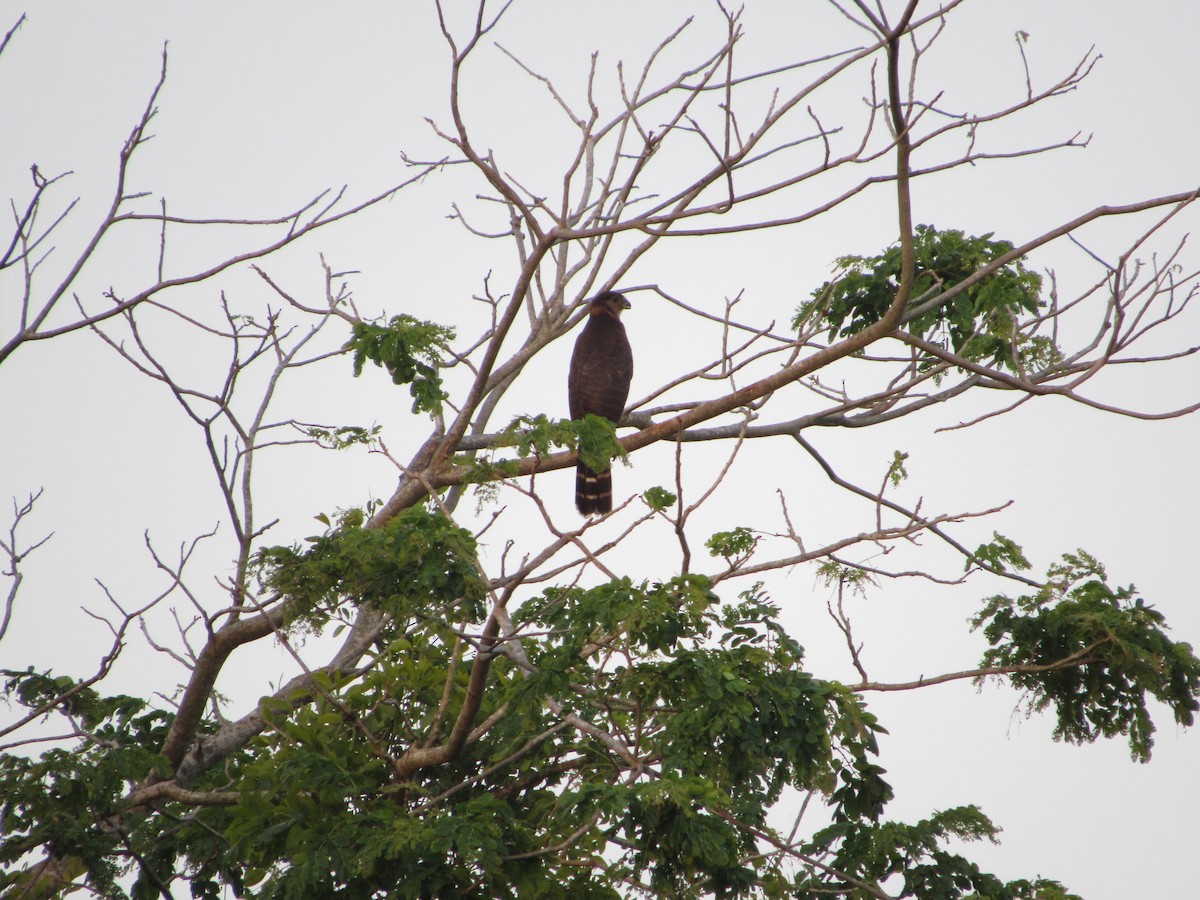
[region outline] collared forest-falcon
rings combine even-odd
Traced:
[[[622,416],[629,391],[633,368],[632,352],[620,314],[632,304],[620,293],[607,291],[590,301],[586,323],[576,342],[571,361],[568,382],[570,416],[574,420],[582,419],[589,413],[604,417],[616,424]],[[586,516],[610,512],[612,508],[612,489],[611,470],[594,472],[582,464],[577,463],[575,502],[579,513]]]

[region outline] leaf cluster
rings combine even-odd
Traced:
[[[396,385],[407,384],[414,401],[412,411],[437,414],[448,395],[444,389],[439,371],[443,364],[443,356],[455,336],[454,329],[404,314],[391,317],[386,323],[355,321],[352,326],[352,336],[343,349],[353,350],[354,376],[359,376],[368,360],[386,369]]]
[[[310,426],[305,429],[305,434],[324,448],[338,450],[344,450],[356,446],[362,446],[373,447],[377,444],[382,427],[377,424],[369,427],[361,426],[339,426],[332,428],[317,426]]]
[[[534,416],[519,416],[503,431],[495,446],[510,446],[516,448],[519,457],[545,456],[559,448],[578,451],[580,462],[593,471],[602,472],[608,470],[614,460],[619,459],[628,464],[627,453],[617,438],[614,423],[604,417],[590,414],[579,420],[554,420],[541,414]]]
[[[1059,883],[1042,879],[1004,882],[945,846],[951,841],[995,840],[999,830],[976,806],[966,806],[941,811],[913,824],[857,820],[837,822],[817,833],[805,849],[807,853],[826,853],[826,866],[800,881],[791,896],[813,900],[833,894],[856,900],[877,896],[862,887],[894,879],[903,887],[896,896],[935,900],[1081,900],[1073,894],[1067,894]]]
[[[1000,595],[989,598],[980,613],[972,619],[973,629],[981,629],[990,645],[980,664],[985,667],[1013,667],[1018,670],[1004,676],[1028,695],[1031,712],[1053,707],[1058,718],[1054,737],[1075,743],[1092,742],[1099,737],[1127,736],[1134,760],[1149,761],[1155,727],[1147,706],[1147,694],[1169,707],[1178,723],[1190,726],[1200,705],[1200,664],[1189,643],[1172,641],[1167,635],[1163,615],[1139,597],[1134,587],[1110,587],[1099,561],[1083,551],[1063,555],[1063,562],[1051,567],[1045,587],[1034,594],[1013,599]]]
[[[635,585],[621,578],[595,588],[549,591],[521,611],[530,623],[548,626],[557,639],[540,645],[534,660],[538,674],[524,681],[522,689],[551,693],[583,682],[614,730],[638,733],[641,757],[659,767],[660,777],[649,782],[604,787],[607,796],[622,795],[624,813],[610,825],[619,845],[633,849],[623,860],[631,875],[644,877],[661,896],[741,895],[762,876],[744,861],[753,856],[754,842],[734,821],[765,829],[764,813],[787,786],[829,792],[846,815],[877,814],[892,792],[868,758],[877,752],[874,736],[881,728],[853,695],[838,685],[817,679],[803,669],[803,649],[778,625],[778,609],[757,587],[744,593],[737,602],[719,606],[706,578],[690,575],[653,585]],[[581,669],[589,647],[604,646],[621,663]],[[578,788],[581,801],[601,789],[591,785]]]
[[[308,538],[308,547],[269,547],[258,550],[253,563],[263,590],[289,596],[294,613],[291,622],[302,621],[315,628],[344,602],[373,605],[392,614],[400,622],[417,615],[442,615],[459,605],[470,615],[479,616],[485,585],[476,562],[476,539],[438,511],[415,506],[398,514],[380,528],[364,528],[361,510],[345,514],[323,534]]]
[[[663,512],[675,504],[678,500],[677,495],[663,487],[655,485],[649,488],[644,492],[643,497],[648,506],[655,511]]]
[[[614,424],[606,418],[590,414],[579,420],[556,420],[539,413],[535,416],[519,416],[497,435],[493,448],[515,448],[518,458],[544,457],[558,449],[577,451],[582,464],[596,472],[608,471],[616,458],[628,464],[628,456],[617,438]],[[515,476],[519,469],[515,459],[488,459],[466,455],[455,458],[454,462],[468,467],[463,482],[476,485],[482,501],[492,500],[495,495],[494,481]],[[654,493],[655,500],[666,500]],[[661,508],[674,503],[673,498]]]
[[[1020,259],[1011,260],[944,302],[937,302],[938,297],[1013,250],[1011,242],[991,240],[992,234],[971,237],[958,230],[939,230],[929,225],[916,226],[913,243],[916,268],[910,310],[924,310],[906,316],[906,328],[914,335],[947,344],[962,358],[1013,370],[1052,363],[1059,357],[1051,341],[1022,334],[1018,326],[1023,316],[1036,314],[1041,307],[1042,276],[1027,269]],[[845,338],[880,320],[895,298],[899,287],[902,255],[898,244],[875,256],[845,256],[837,259],[838,275],[813,292],[811,299],[799,307],[792,326],[798,328],[814,321],[828,327],[830,334]]]
[[[1022,547],[1011,539],[997,532],[993,532],[993,540],[979,545],[976,551],[964,562],[964,570],[969,570],[974,564],[994,572],[1001,573],[1009,571],[1024,571],[1030,569],[1031,565],[1025,556]]]
[[[121,812],[125,793],[166,762],[150,748],[161,746],[171,722],[171,715],[149,708],[145,700],[125,695],[104,697],[91,688],[77,685],[68,677],[30,671],[20,672],[6,671],[5,696],[32,710],[50,709],[74,724],[78,738],[45,751],[35,759],[7,752],[0,755],[0,890],[17,883],[19,863],[26,854],[46,847],[59,856],[77,861],[87,874],[90,884],[105,896],[122,896],[116,882],[124,870],[114,852],[120,836],[95,824]],[[58,700],[73,689],[69,698]]]
[[[721,557],[730,562],[736,559],[744,559],[749,557],[753,552],[759,540],[748,527],[739,526],[730,531],[714,533],[706,540],[705,545],[713,557]]]

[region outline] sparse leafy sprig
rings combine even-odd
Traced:
[[[375,425],[370,427],[360,426],[338,426],[333,428],[320,426],[309,426],[304,429],[305,434],[326,449],[342,450],[357,446],[375,447],[383,426]]]

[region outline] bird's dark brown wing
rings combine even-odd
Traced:
[[[620,420],[629,392],[633,368],[632,352],[624,327],[619,318],[619,310],[628,306],[627,301],[618,294],[609,293],[592,301],[587,322],[576,343],[572,357],[568,382],[569,403],[571,419],[579,419],[591,414],[602,416],[615,423]],[[576,493],[576,507],[582,515],[609,512],[612,507],[611,473],[607,471],[596,473],[581,464],[577,466]]]

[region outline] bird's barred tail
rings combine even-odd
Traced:
[[[579,464],[576,473],[576,487],[575,502],[579,513],[583,515],[602,514],[610,512],[612,508],[612,488],[611,471],[596,473]]]

